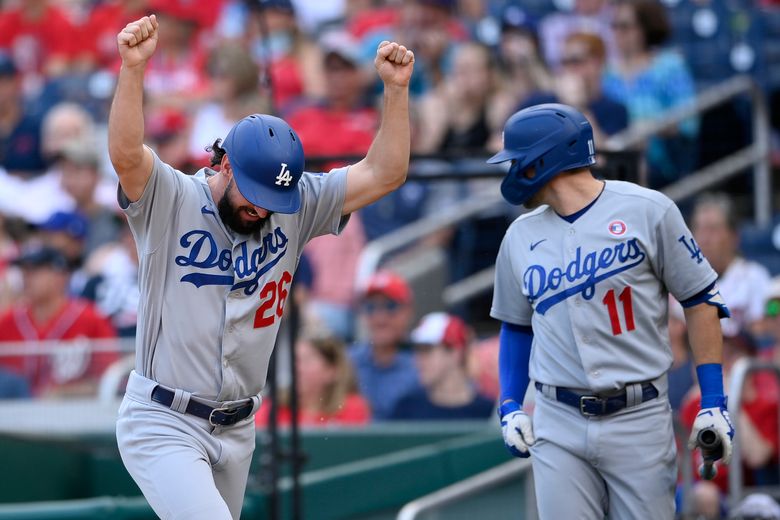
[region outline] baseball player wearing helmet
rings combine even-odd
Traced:
[[[158,40],[158,23],[154,15],[129,23],[117,36],[122,64],[109,120],[109,152],[120,182],[119,201],[127,215],[139,251],[141,299],[136,347],[136,361],[117,420],[117,439],[123,462],[158,516],[168,519],[239,519],[255,439],[252,415],[257,410],[270,356],[301,251],[308,239],[327,233],[340,233],[351,213],[403,184],[408,167],[410,142],[408,88],[414,60],[413,52],[394,42],[382,42],[376,52],[375,67],[384,84],[384,112],[380,129],[365,159],[326,175],[303,172],[304,156],[299,138],[283,120],[266,115],[251,115],[235,124],[219,149],[217,170],[204,169],[190,177],[161,162],[154,152],[143,145],[144,129],[142,102],[144,71]]]
[[[502,322],[499,363],[501,391],[500,417],[505,444],[514,456],[531,457],[539,514],[543,520],[582,518],[596,519],[670,519],[675,515],[676,454],[666,376],[672,362],[667,329],[668,292],[683,303],[702,393],[702,409],[695,422],[691,440],[704,428],[714,428],[724,447],[723,462],[729,461],[733,431],[726,408],[721,369],[722,339],[719,318],[729,315],[715,285],[716,275],[691,236],[676,205],[664,195],[630,183],[597,180],[588,169],[595,163],[592,125],[580,112],[566,105],[546,104],[523,109],[509,118],[504,128],[504,148],[488,162],[512,162],[500,189],[511,204],[523,204],[533,210],[519,217],[506,232],[497,259],[492,316]],[[522,404],[530,379],[537,391],[533,419],[523,411]]]

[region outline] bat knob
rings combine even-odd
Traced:
[[[712,461],[705,461],[699,468],[699,475],[702,480],[711,480],[716,477],[718,472],[717,467]]]

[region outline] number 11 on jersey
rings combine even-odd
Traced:
[[[627,285],[620,293],[616,300],[615,290],[611,289],[606,293],[602,301],[607,307],[610,319],[612,331],[613,335],[619,335],[623,332],[621,326],[617,302],[619,300],[622,305],[623,313],[626,327],[626,331],[631,331],[635,329],[634,317],[632,304],[631,287]]]

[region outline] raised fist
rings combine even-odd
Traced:
[[[153,54],[155,50],[158,38],[158,23],[155,15],[150,15],[142,18],[128,24],[117,36],[118,50],[124,66],[130,67],[141,66],[145,65]]]
[[[406,47],[395,42],[384,41],[378,46],[375,62],[375,66],[380,77],[386,86],[408,86],[413,69],[414,61],[414,53]]]

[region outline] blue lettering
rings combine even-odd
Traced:
[[[587,253],[583,257],[581,248],[577,248],[574,258],[570,261],[564,270],[555,266],[548,272],[544,266],[535,264],[528,267],[524,274],[524,285],[528,293],[529,300],[533,303],[542,298],[549,291],[558,289],[564,277],[572,284],[580,282],[546,298],[536,304],[535,310],[543,314],[552,306],[578,293],[588,300],[594,297],[596,286],[599,282],[641,264],[646,256],[637,239],[635,238],[617,244],[613,247]]]
[[[193,230],[183,235],[179,242],[186,252],[174,258],[176,264],[183,267],[194,267],[200,269],[218,268],[222,272],[228,273],[232,267],[233,273],[223,275],[199,272],[191,272],[184,275],[180,281],[191,283],[197,287],[208,285],[231,285],[233,289],[242,288],[248,296],[257,290],[261,277],[278,263],[285,254],[288,240],[281,228],[277,227],[274,231],[267,233],[259,242],[259,246],[250,252],[246,240],[237,246],[237,255],[234,260],[230,249],[220,250],[212,234],[204,230]],[[245,279],[235,283],[234,274],[237,279]],[[270,254],[274,256],[268,260]]]

